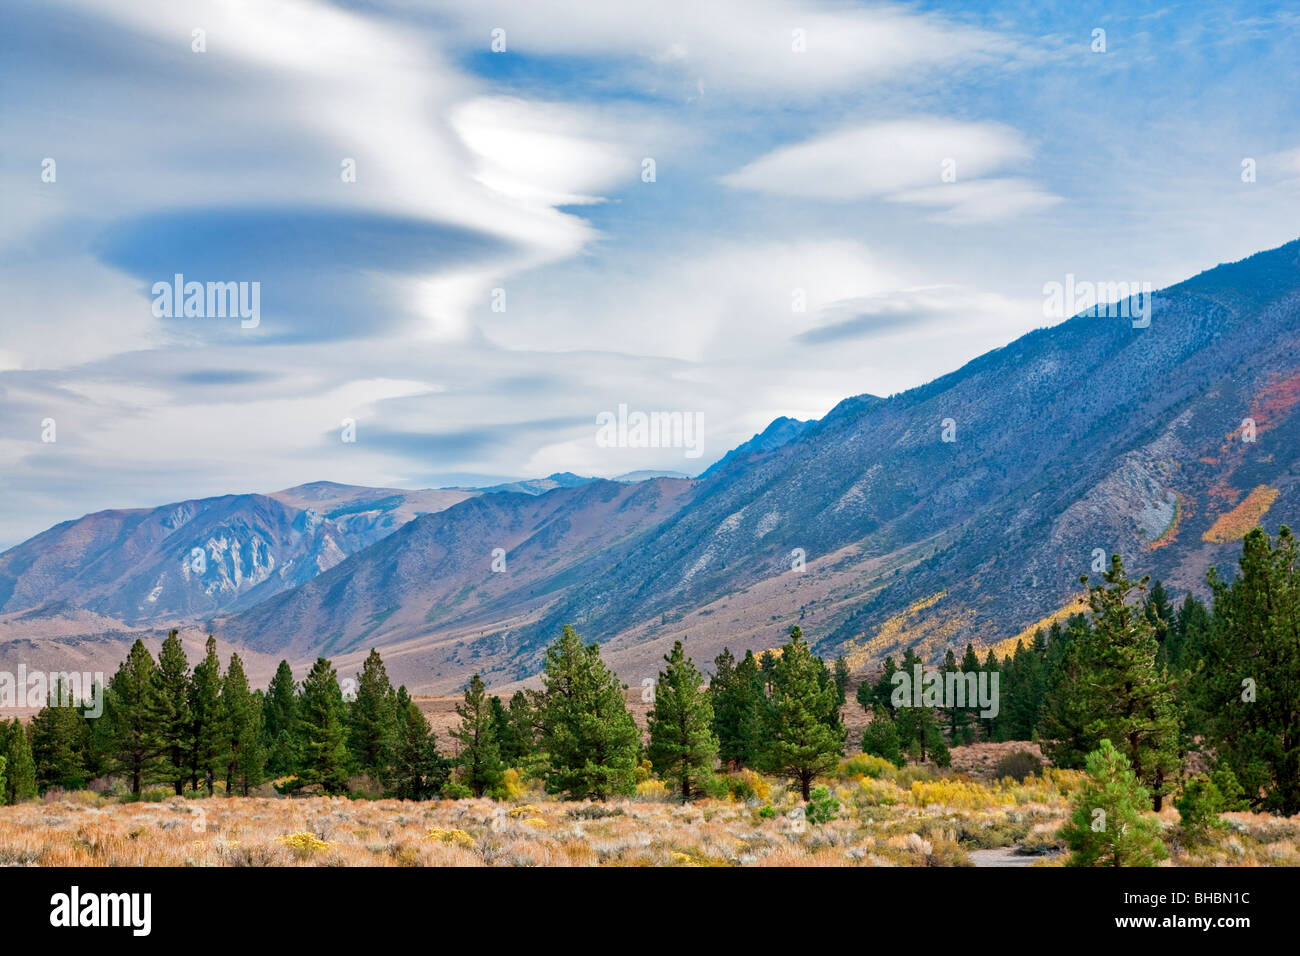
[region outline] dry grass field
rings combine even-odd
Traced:
[[[1081,778],[1076,772],[1049,769],[1021,783],[983,779],[976,773],[938,774],[926,767],[894,768],[872,758],[854,757],[843,762],[837,779],[824,781],[839,804],[832,818],[819,825],[799,817],[797,794],[781,783],[746,773],[732,779],[733,797],[680,806],[655,779],[642,783],[637,796],[604,804],[547,799],[535,786],[521,786],[514,799],[412,802],[321,797],[184,798],[151,793],[154,799],[128,803],[83,791],[0,809],[0,866],[970,866],[974,851],[1006,848],[1041,867],[1063,863],[1056,832],[1068,812],[1068,797]],[[1289,820],[1254,814],[1228,814],[1226,827],[1196,849],[1181,846],[1177,812],[1167,809],[1161,817],[1173,865],[1300,865],[1300,816]]]

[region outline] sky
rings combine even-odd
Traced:
[[[1157,288],[1300,236],[1300,15],[1285,4],[991,3],[860,4],[830,0],[663,0],[649,5],[590,0],[354,0],[7,0],[0,24],[0,548],[83,513],[240,492],[266,492],[314,480],[410,488],[485,484],[564,471],[610,477],[644,468],[696,474],[777,417],[818,418],[849,395],[901,393],[1061,317],[1044,314],[1044,284],[1067,280],[1150,282]],[[597,420],[620,409],[690,415],[702,424],[700,450],[602,442]],[[183,281],[244,283],[256,316],[166,314],[157,289]]]

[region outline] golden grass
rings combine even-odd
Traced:
[[[655,795],[601,804],[562,802],[530,790],[529,802],[352,800],[332,797],[171,799],[164,802],[120,803],[85,793],[0,808],[0,865],[84,866],[965,866],[971,850],[1013,846],[1048,854],[1042,862],[1060,861],[1058,831],[1082,774],[1050,768],[1026,781],[990,780],[914,766],[898,769],[875,758],[856,756],[843,761],[835,779],[824,781],[840,804],[839,817],[817,827],[797,815],[798,793],[779,780],[763,780],[763,796],[680,804]],[[1300,817],[1284,819],[1254,814],[1227,814],[1227,825],[1200,845],[1182,846],[1176,811],[1166,810],[1160,817],[1176,865],[1300,865]]]

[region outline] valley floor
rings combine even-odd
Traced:
[[[414,802],[318,797],[185,798],[151,793],[150,800],[129,803],[82,791],[0,809],[0,866],[971,866],[1062,865],[1065,858],[1056,832],[1067,816],[1069,795],[1079,784],[1080,774],[1049,768],[1023,782],[982,779],[979,754],[953,753],[964,772],[938,772],[922,765],[896,769],[870,757],[845,759],[835,780],[824,781],[837,804],[823,824],[800,818],[798,794],[783,783],[747,773],[735,781],[734,798],[679,805],[656,779],[642,783],[637,796],[604,803],[558,801],[534,789],[520,789],[513,799]],[[1300,865],[1300,817],[1285,819],[1259,814],[1226,814],[1226,826],[1196,848],[1182,845],[1177,812],[1168,808],[1159,816],[1173,865]]]

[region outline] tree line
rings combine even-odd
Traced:
[[[488,693],[480,675],[474,674],[455,709],[460,723],[449,732],[455,746],[446,754],[405,686],[393,687],[378,651],[371,650],[357,678],[355,693],[345,697],[332,662],[320,657],[300,685],[284,660],[265,690],[251,690],[241,657],[233,653],[224,671],[211,635],[203,658],[191,668],[177,631],[170,632],[155,659],[139,639],[103,690],[103,714],[91,720],[76,706],[61,706],[59,688],[30,724],[0,721],[0,792],[6,802],[22,801],[54,788],[81,789],[94,778],[113,777],[134,797],[163,784],[176,793],[244,795],[271,781],[279,792],[353,793],[411,799],[507,796],[509,771],[542,780],[549,793],[576,799],[629,795],[651,772],[670,782],[684,800],[727,792],[715,775],[721,740],[725,740],[731,762],[787,774],[798,781],[806,798],[813,778],[832,770],[843,752],[844,731],[839,718],[844,686],[810,650],[796,626],[786,646],[754,663],[763,706],[744,704],[735,677],[746,665],[715,675],[709,686],[677,641],[655,683],[655,701],[644,738],[626,705],[624,685],[602,659],[598,645],[585,643],[571,626],[546,651],[542,690],[518,690],[507,703]],[[736,734],[752,732],[759,736],[740,745]]]

